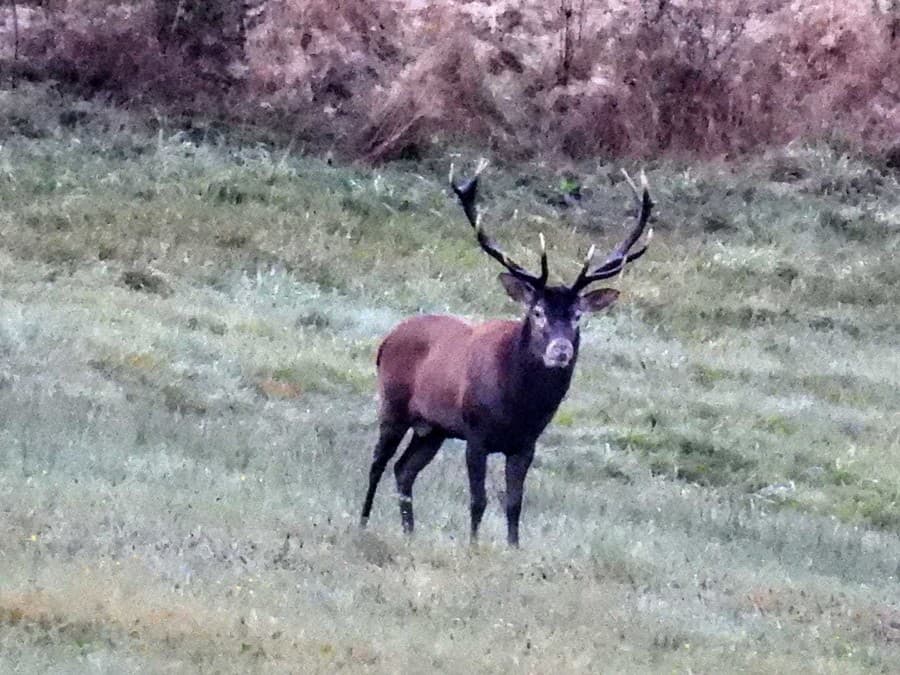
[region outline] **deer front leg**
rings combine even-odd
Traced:
[[[471,543],[476,544],[480,524],[486,505],[485,479],[487,454],[481,446],[471,442],[467,445],[466,458],[470,490]]]
[[[506,502],[508,537],[508,544],[513,547],[519,548],[519,525],[524,489],[524,481],[534,455],[534,446],[518,454],[508,455],[506,459],[505,473],[506,477]]]

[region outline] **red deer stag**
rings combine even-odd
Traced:
[[[412,427],[414,434],[395,466],[402,526],[407,534],[414,528],[412,489],[417,475],[434,457],[446,438],[465,439],[470,494],[471,538],[474,544],[486,504],[485,479],[487,455],[498,452],[505,454],[506,498],[508,544],[518,546],[524,479],[534,456],[536,440],[550,421],[569,388],[579,349],[579,321],[583,313],[597,312],[613,304],[620,292],[609,287],[583,292],[591,283],[619,275],[627,265],[645,253],[653,230],[648,230],[645,246],[631,252],[644,230],[653,208],[645,176],[641,176],[642,190],[625,174],[638,202],[637,225],[603,263],[592,267],[594,247],[590,249],[579,275],[571,286],[549,286],[546,248],[541,234],[541,274],[533,275],[509,258],[483,230],[476,205],[478,176],[487,164],[482,160],[473,178],[457,185],[451,166],[450,182],[483,250],[507,269],[498,278],[510,297],[523,305],[527,312],[520,321],[499,320],[473,325],[453,316],[423,315],[404,320],[383,339],[377,354],[380,429],[361,517],[361,528],[366,526],[379,480],[407,431]]]

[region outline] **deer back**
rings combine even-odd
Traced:
[[[504,390],[508,385],[507,365],[520,323],[513,321],[492,321],[474,326],[456,317],[425,315],[407,319],[388,334],[379,347],[377,363],[382,419],[399,423],[422,424],[440,427],[451,436],[465,438],[474,418],[481,419],[478,409],[505,400]]]

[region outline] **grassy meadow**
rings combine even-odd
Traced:
[[[900,672],[900,226],[900,173],[840,146],[793,146],[738,163],[589,162],[561,171],[539,164],[493,165],[482,183],[486,226],[515,258],[535,264],[539,231],[548,236],[552,274],[571,281],[590,242],[609,249],[623,233],[632,203],[619,169],[646,169],[656,204],[653,249],[617,283],[624,293],[615,309],[588,322],[573,389],[541,441],[527,481],[521,551],[507,550],[501,500],[502,458],[492,458],[483,541],[468,547],[468,491],[461,444],[450,441],[416,483],[417,533],[402,537],[391,472],[385,474],[368,531],[356,527],[375,436],[374,352],[379,339],[398,319],[417,312],[451,312],[473,318],[516,315],[445,185],[448,163],[473,167],[475,150],[375,168],[335,165],[278,147],[239,143],[215,128],[178,132],[160,118],[153,126],[102,104],[71,101],[42,86],[0,91],[0,672],[76,672]]]

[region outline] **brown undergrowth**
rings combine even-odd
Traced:
[[[751,6],[728,0],[593,3],[565,0],[559,3],[466,2],[443,6],[399,0],[393,2],[298,0],[250,0],[237,12],[234,3],[154,0],[110,4],[87,0],[66,0],[5,7],[3,64],[14,78],[53,79],[88,96],[103,95],[125,103],[149,103],[192,119],[238,121],[317,151],[329,150],[374,161],[416,157],[459,139],[487,144],[496,152],[521,159],[539,155],[574,159],[614,155],[734,155],[801,138],[838,138],[875,149],[891,161],[900,128],[900,11],[896,2],[852,3],[769,1]]]

